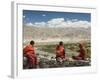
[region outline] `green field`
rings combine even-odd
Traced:
[[[67,54],[69,54],[70,57],[76,54],[75,53],[78,53],[79,50],[79,46],[78,46],[79,44],[78,43],[64,43],[64,46],[65,46],[65,50]],[[55,49],[57,44],[45,44],[45,45],[37,45],[36,47],[37,47],[37,49],[46,52],[54,54],[55,53]],[[87,52],[86,55],[87,58],[91,58],[91,43],[90,42],[87,42],[85,43],[85,49],[86,49],[86,52]],[[74,52],[76,52],[74,53]],[[73,52],[73,53],[72,53]]]

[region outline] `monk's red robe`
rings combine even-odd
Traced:
[[[77,56],[73,56],[73,59],[80,60],[85,60],[85,48],[84,50],[83,45],[80,44],[80,46],[79,55]]]
[[[32,67],[36,65],[37,65],[37,57],[36,56],[34,47],[32,45],[28,45],[24,48],[23,52],[24,54],[28,59],[28,63],[30,67]]]
[[[64,46],[58,46],[56,49],[56,58],[60,57],[61,58],[65,58],[65,53]]]

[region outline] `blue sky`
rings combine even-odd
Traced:
[[[83,21],[86,21],[91,22],[91,14],[89,13],[82,13],[68,12],[59,12],[45,11],[39,11],[27,10],[23,10],[23,20],[24,24],[29,23],[42,22],[46,22],[52,19],[57,18],[64,18],[65,21],[75,19]]]
[[[50,28],[55,27],[82,27],[86,28],[91,27],[91,14],[89,13],[82,13],[68,12],[60,12],[46,11],[41,11],[27,10],[23,10],[23,24],[28,26],[41,27],[52,27]]]

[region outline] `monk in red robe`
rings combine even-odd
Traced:
[[[26,46],[23,50],[24,56],[26,56],[28,59],[28,65],[26,65],[30,68],[36,68],[37,64],[37,59],[34,47],[34,43],[35,45],[34,41],[30,41],[30,44]]]
[[[62,41],[58,43],[60,44],[58,46],[57,44],[56,51],[56,60],[58,60],[58,58],[64,59],[65,57],[65,51],[64,46]]]
[[[73,59],[78,60],[85,60],[86,52],[84,45],[81,43],[79,43],[79,48],[80,48],[78,56],[73,56]]]

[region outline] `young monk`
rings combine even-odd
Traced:
[[[65,57],[65,51],[64,46],[62,41],[58,43],[60,44],[56,46],[56,59],[58,62],[58,58],[64,59]]]
[[[37,64],[37,58],[34,47],[35,42],[34,41],[30,41],[30,44],[26,46],[23,50],[24,55],[28,58],[28,65],[26,65],[30,68],[36,68]]]
[[[78,56],[73,56],[73,59],[78,60],[85,60],[86,52],[84,45],[81,43],[79,43],[79,49],[80,47],[79,54]]]

